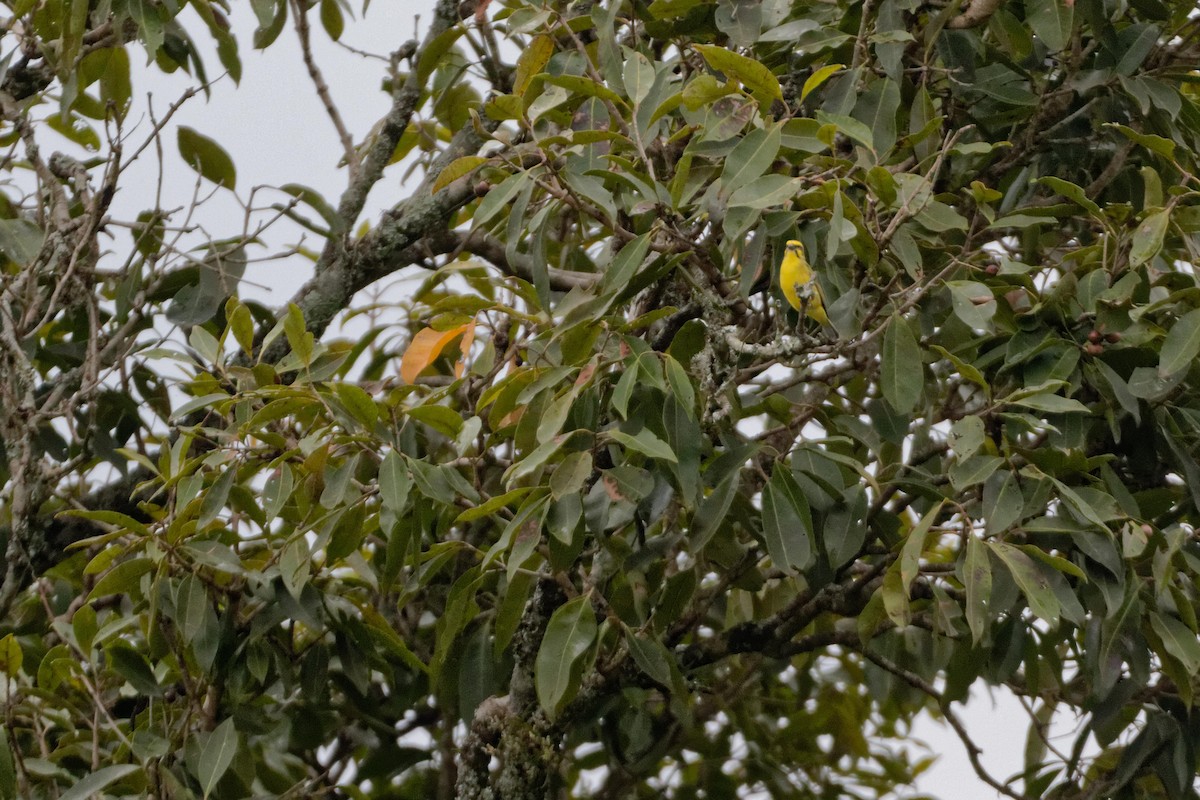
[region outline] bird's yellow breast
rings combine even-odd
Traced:
[[[793,308],[806,314],[822,325],[828,325],[829,321],[824,310],[820,290],[807,259],[801,242],[793,240],[787,243],[780,268],[780,283],[783,294]]]

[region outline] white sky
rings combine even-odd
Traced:
[[[164,160],[163,208],[189,206],[197,176],[177,155],[174,127],[184,124],[220,142],[237,167],[237,194],[245,201],[252,187],[300,183],[316,189],[335,207],[346,183],[345,172],[337,166],[342,150],[334,128],[316,95],[302,60],[295,32],[289,24],[268,50],[254,50],[249,36],[256,23],[248,3],[235,3],[231,27],[241,42],[242,80],[238,86],[228,76],[214,82],[209,100],[198,94],[180,108],[163,138]],[[332,44],[314,16],[311,35],[323,76],[356,143],[360,143],[389,106],[389,98],[381,89],[386,63],[358,55]],[[415,34],[414,11],[399,12],[427,2],[376,2],[365,25],[349,20],[341,41],[360,50],[384,55]],[[311,264],[302,257],[249,266],[242,295],[273,305],[282,305],[312,273]],[[140,142],[150,127],[149,118],[140,114],[148,91],[159,119],[195,80],[181,70],[168,76],[155,69],[134,78],[135,91],[142,99],[126,120],[139,126],[131,141]],[[159,167],[151,149],[132,166],[113,204],[113,216],[131,219],[151,204]],[[243,211],[230,192],[218,189],[197,217],[214,238],[233,236],[242,230]],[[393,167],[372,192],[362,219],[374,221],[382,210],[404,197],[399,166]],[[189,31],[204,50],[210,80],[222,74],[205,27],[187,10]],[[274,245],[296,244],[303,230],[284,220],[270,237]],[[254,199],[257,207],[290,200],[282,192],[263,191]],[[136,44],[129,49],[136,72],[146,55]],[[310,233],[304,243],[312,250],[320,245]],[[315,219],[312,209],[299,207],[300,212]],[[146,186],[147,194],[130,190],[133,186]],[[430,13],[426,11],[420,30],[426,27]],[[266,253],[250,250],[250,258]]]
[[[251,186],[299,182],[319,190],[333,206],[346,181],[337,164],[342,147],[319,102],[302,63],[294,31],[288,26],[268,51],[253,51],[249,35],[255,24],[247,3],[234,3],[233,28],[242,43],[243,77],[239,87],[226,77],[213,87],[211,100],[195,97],[173,119],[219,141],[237,164],[239,196],[245,197]],[[355,141],[361,141],[387,107],[388,97],[379,89],[385,70],[383,63],[358,56],[331,44],[314,18],[313,37],[320,67]],[[1021,768],[1028,717],[1016,702],[999,691],[995,702],[984,692],[977,692],[969,710],[956,707],[984,752],[983,761],[1001,781]],[[375,0],[365,24],[348,19],[343,41],[361,50],[383,54],[427,28],[433,0]],[[917,726],[916,738],[942,757],[916,788],[941,797],[992,797],[996,794],[976,777],[956,736],[944,725],[926,719]],[[295,257],[286,262],[250,266],[242,294],[273,305],[282,305],[312,272],[306,261]],[[114,215],[129,219],[152,205],[158,166],[149,151],[126,179],[114,203]],[[173,128],[164,139],[167,179],[164,183],[164,207],[189,205],[196,178],[178,157]],[[221,191],[200,217],[212,237],[233,236],[242,229],[242,211],[227,192]],[[134,77],[135,92],[151,92],[159,116],[192,82],[185,73],[163,77],[158,71]],[[404,197],[399,167],[392,167],[372,194],[365,219],[374,220],[380,210]],[[186,22],[196,41],[206,43],[207,33],[196,19]],[[206,60],[211,78],[221,69],[211,50]],[[145,56],[136,46],[129,48],[136,68]],[[295,243],[293,233],[276,243]],[[417,13],[423,17],[418,30],[413,21]],[[309,247],[320,246],[310,237]],[[139,130],[148,130],[147,119]]]

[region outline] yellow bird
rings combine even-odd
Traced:
[[[786,243],[785,252],[780,267],[780,284],[784,295],[792,307],[802,314],[810,317],[826,327],[830,323],[823,306],[821,291],[805,254],[803,244],[796,240],[791,240]]]

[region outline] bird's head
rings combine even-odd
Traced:
[[[787,250],[803,254],[803,243],[798,240],[789,240],[785,246]]]

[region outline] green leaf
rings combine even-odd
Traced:
[[[1072,31],[1074,3],[1069,0],[1040,0],[1027,7],[1027,20],[1035,33],[1051,52],[1059,52],[1066,48],[1070,41]]]
[[[646,675],[661,685],[668,687],[672,686],[671,655],[659,639],[655,638],[643,638],[638,636],[631,630],[627,628],[625,639],[631,655],[638,666]]]
[[[1073,509],[1079,516],[1095,525],[1100,529],[1111,535],[1112,533],[1105,520],[1082,496],[1069,486],[1053,476],[1047,476],[1054,485],[1069,508]]]
[[[99,135],[94,128],[75,112],[71,112],[68,116],[55,115],[44,121],[47,126],[67,139],[91,152],[97,152],[100,147]]]
[[[973,642],[978,643],[982,640],[987,630],[990,619],[989,609],[992,590],[992,580],[991,567],[986,546],[977,536],[971,535],[967,540],[962,570],[963,580],[966,592],[966,604],[965,611]]]
[[[590,601],[585,595],[567,601],[552,614],[536,658],[535,673],[536,694],[543,709],[553,720],[578,689],[581,661],[591,648],[598,630],[594,611]]]
[[[105,651],[111,668],[124,679],[140,694],[152,697],[161,697],[163,692],[146,657],[121,640],[117,640],[108,646]]]
[[[512,464],[504,474],[504,482],[508,486],[540,470],[551,456],[561,448],[568,438],[572,436],[573,432],[558,436],[538,446],[532,451]]]
[[[435,36],[432,40],[427,40],[418,50],[418,55],[416,63],[416,75],[418,84],[424,88],[427,81],[438,67],[446,63],[448,54],[452,54],[457,41],[467,30],[465,25],[453,25]]]
[[[899,413],[911,412],[920,398],[924,383],[922,368],[921,350],[908,319],[897,313],[891,319],[885,331],[880,368],[880,384],[885,400]]]
[[[1200,671],[1200,643],[1195,632],[1182,622],[1173,616],[1152,613],[1148,616],[1150,624],[1156,634],[1160,637],[1167,652],[1181,662],[1189,673],[1193,675]]]
[[[887,616],[897,628],[903,628],[909,625],[911,621],[911,612],[909,600],[902,579],[899,559],[891,564],[884,574],[880,595]]]
[[[1158,372],[1160,376],[1165,378],[1190,368],[1200,352],[1200,309],[1195,309],[1180,317],[1172,326],[1164,340],[1160,354]]]
[[[130,0],[128,7],[131,18],[136,22],[142,40],[149,56],[153,61],[164,40],[164,29],[163,20],[159,10],[159,6],[149,0]]]
[[[254,352],[254,325],[251,313],[245,304],[238,302],[236,298],[230,298],[227,304],[227,328],[237,342],[243,353],[247,356],[252,356]]]
[[[606,436],[610,439],[617,442],[627,449],[633,450],[649,457],[663,460],[672,463],[678,463],[678,458],[667,443],[647,429],[643,429],[633,436],[617,430],[606,431]]]
[[[845,67],[841,64],[829,64],[815,71],[804,83],[801,94],[801,103],[805,100],[810,93],[816,89],[829,78]]]
[[[91,510],[69,509],[60,512],[59,516],[69,516],[101,522],[119,529],[133,533],[139,536],[148,537],[152,536],[150,529],[143,523],[125,514],[116,511],[102,510]]]
[[[823,124],[833,125],[837,130],[868,148],[872,148],[874,143],[874,134],[870,127],[853,117],[820,111],[816,115],[817,120]]]
[[[649,94],[653,87],[656,78],[654,66],[650,62],[642,53],[631,50],[626,50],[626,60],[623,71],[622,78],[627,96],[635,106],[641,104]]]
[[[971,85],[973,89],[1008,106],[1031,107],[1037,105],[1038,97],[1030,90],[1028,82],[1022,75],[1001,63],[992,63],[981,67],[977,70]],[[1049,3],[1057,0],[1048,0]]]
[[[1105,123],[1106,127],[1113,127],[1132,141],[1151,151],[1163,156],[1169,160],[1174,159],[1175,142],[1166,138],[1152,134],[1144,134],[1126,126],[1115,123]]]
[[[721,177],[721,181],[726,194],[732,193],[764,174],[777,157],[781,146],[781,125],[773,125],[768,128],[751,130],[733,149],[725,160]]]
[[[887,153],[895,143],[897,136],[897,116],[901,103],[900,87],[896,81],[885,77],[872,82],[859,99],[854,110],[854,117],[859,120],[871,130],[871,146],[876,153]]]
[[[551,401],[541,417],[536,430],[536,439],[538,443],[544,443],[552,439],[559,434],[569,415],[571,409],[582,390],[582,386],[576,385],[560,396]]]
[[[761,105],[767,106],[773,101],[783,99],[782,91],[778,80],[768,67],[757,61],[717,45],[692,44],[693,49],[699,51],[711,68],[739,81],[744,85]]]
[[[213,140],[186,126],[179,126],[177,134],[177,142],[180,154],[184,161],[206,179],[231,190],[236,188],[236,169],[232,160],[225,150]]]
[[[1006,531],[1012,524],[1020,519],[1025,504],[1017,477],[1013,472],[1007,470],[992,474],[985,483],[983,497],[983,511],[987,534],[997,535]]]
[[[546,74],[542,79],[544,83],[566,89],[571,95],[579,97],[595,97],[622,106],[623,100],[616,92],[588,77],[567,74],[561,75],[552,75]]]
[[[789,21],[765,31],[758,36],[758,41],[765,42],[793,42],[802,35],[818,29],[819,24],[813,20],[801,18]]]
[[[148,259],[155,257],[161,249],[164,241],[164,219],[160,213],[153,211],[144,211],[138,214],[136,223],[132,226],[131,231],[135,239],[135,245],[139,253]]]
[[[705,106],[709,105],[722,97],[737,92],[736,87],[721,81],[713,75],[706,73],[702,73],[689,80],[682,91],[682,99],[686,108],[691,111],[696,111]]]
[[[534,176],[531,172],[523,171],[509,176],[499,184],[492,187],[480,203],[472,219],[472,224],[476,227],[482,227],[509,205],[517,195]]]
[[[331,38],[336,41],[340,39],[345,27],[345,21],[337,0],[321,0],[320,9],[320,19],[323,27]]]
[[[1061,612],[1061,606],[1043,569],[1018,547],[999,541],[988,541],[987,546],[1005,565],[1025,596],[1031,610],[1034,614],[1052,627],[1057,627]]]
[[[239,735],[234,725],[234,721],[231,716],[217,726],[208,737],[200,754],[199,760],[195,767],[195,774],[199,781],[204,798],[208,798],[231,764],[239,746]]]
[[[124,47],[108,47],[90,52],[81,60],[79,71],[82,83],[98,80],[100,84],[100,100],[106,104],[111,103],[118,116],[123,117],[128,106],[132,91],[130,79],[130,61],[128,53]]]
[[[985,376],[978,368],[958,357],[940,345],[932,345],[931,349],[950,361],[958,373],[963,377],[990,392],[990,386]]]
[[[473,155],[459,157],[443,168],[429,191],[434,194],[459,179],[469,175],[488,162],[488,158]]]
[[[1152,24],[1143,23],[1130,26],[1121,32],[1121,56],[1116,68],[1117,73],[1124,76],[1132,76],[1145,60],[1157,43],[1160,33],[1159,26]]]
[[[721,528],[729,514],[734,498],[738,493],[739,483],[729,476],[713,487],[712,492],[702,499],[692,519],[691,532],[691,544],[697,551],[703,548]]]
[[[20,218],[14,219],[0,219],[0,251],[17,266],[25,267],[29,265],[41,250],[45,236],[41,228],[31,221]]]
[[[1164,399],[1183,379],[1186,375],[1182,371],[1174,373],[1164,377],[1157,368],[1143,367],[1137,367],[1132,371],[1127,385],[1130,393],[1133,397],[1155,402]]]
[[[1107,382],[1112,390],[1113,394],[1121,408],[1131,415],[1136,423],[1140,424],[1141,417],[1139,404],[1137,399],[1130,390],[1129,385],[1124,379],[1103,360],[1098,358],[1092,362],[1096,369]]]
[[[906,537],[898,560],[900,576],[905,597],[910,597],[911,585],[919,573],[919,559],[925,548],[925,542],[929,531],[934,521],[941,511],[944,501],[940,501],[928,511]]]
[[[986,433],[983,421],[977,416],[966,416],[952,424],[950,431],[950,444],[960,463],[976,454],[986,438]]]
[[[768,553],[777,567],[786,572],[798,572],[808,567],[813,559],[813,525],[808,501],[788,469],[777,466],[763,492],[762,498],[763,509],[762,514],[763,534]]]
[[[1091,198],[1087,197],[1083,188],[1071,182],[1053,176],[1041,177],[1036,182],[1046,186],[1058,194],[1071,200],[1094,216],[1101,217],[1101,209]]]
[[[603,278],[602,292],[607,293],[623,291],[645,263],[651,242],[651,234],[647,233],[639,236],[625,244],[613,259]],[[635,366],[631,368],[635,378],[642,370]]]
[[[175,294],[167,311],[167,320],[182,325],[198,325],[206,322],[218,312],[226,301],[236,290],[246,268],[246,254],[243,246],[229,247],[210,245],[204,260],[187,269],[196,276],[194,281],[186,285]]]
[[[745,208],[759,210],[783,204],[793,198],[803,190],[804,180],[800,178],[790,178],[784,175],[770,174],[759,177],[735,190],[729,198],[729,208]]]
[[[918,223],[928,230],[939,233],[955,230],[966,230],[969,226],[968,220],[947,204],[935,200],[930,202],[914,217]]]
[[[234,484],[238,470],[236,465],[229,465],[205,492],[197,522],[198,528],[204,528],[217,519],[226,508],[230,492]]]
[[[268,521],[272,520],[277,516],[291,496],[295,483],[295,476],[290,465],[285,463],[267,477],[264,487],[264,504],[263,509]]]
[[[113,594],[133,594],[137,589],[142,577],[151,571],[154,565],[153,559],[141,557],[127,560],[118,564],[106,573],[98,580],[89,595],[89,600]]]
[[[500,509],[506,507],[533,491],[535,487],[523,487],[505,493],[489,499],[482,504],[465,510],[455,518],[455,523],[459,524],[469,522],[489,516]]]
[[[1089,408],[1076,400],[1049,393],[1038,393],[1010,401],[1013,404],[1049,413],[1081,413],[1090,414],[1091,412]]]
[[[373,429],[379,418],[379,409],[373,398],[362,388],[353,384],[340,382],[334,385],[335,394],[355,419],[363,425],[368,431]]]
[[[680,406],[689,417],[694,417],[695,403],[695,389],[687,372],[675,358],[668,354],[664,354],[664,368],[667,381],[673,395],[677,400]]]
[[[85,603],[74,614],[71,621],[77,645],[87,659],[89,660],[98,628],[96,611],[92,605]]]
[[[105,788],[134,773],[141,771],[142,767],[135,764],[119,764],[102,767],[82,778],[69,789],[59,796],[59,800],[88,800]]]
[[[305,203],[318,213],[329,227],[331,231],[340,231],[345,228],[346,223],[337,212],[319,192],[312,188],[298,183],[288,183],[279,187],[281,191]]]
[[[544,69],[554,51],[554,41],[549,35],[539,35],[532,40],[519,56],[513,78],[513,94],[519,97],[527,92],[534,76],[541,73]]]
[[[0,726],[0,800],[17,800],[17,789],[16,770],[12,755],[12,750],[9,744],[7,732],[4,728]]]
[[[310,363],[313,354],[315,338],[308,330],[302,311],[295,303],[289,303],[283,319],[283,330],[289,346],[301,360],[305,364]]]
[[[20,671],[23,660],[23,652],[13,633],[10,632],[0,639],[0,671],[9,678],[15,678]],[[85,605],[81,608],[91,609],[91,605]]]
[[[946,286],[951,291],[952,306],[956,316],[972,329],[990,331],[992,327],[992,320],[998,306],[991,290],[984,284],[973,281],[947,281]]]
[[[1147,216],[1139,225],[1133,236],[1133,241],[1129,256],[1130,266],[1135,267],[1148,261],[1156,255],[1161,248],[1170,220],[1169,212],[1165,209],[1158,209]]]
[[[555,469],[551,476],[549,483],[553,499],[557,500],[568,494],[572,494],[581,491],[585,483],[592,473],[593,467],[593,459],[591,453],[586,451],[567,453]]]
[[[212,610],[208,596],[202,581],[194,575],[189,574],[184,577],[179,586],[176,603],[176,623],[185,642],[190,642],[199,635],[204,626],[207,614]]]
[[[292,597],[299,600],[301,592],[309,578],[311,565],[311,554],[308,543],[303,536],[298,535],[286,544],[281,551],[279,561],[279,570],[285,587]]]

